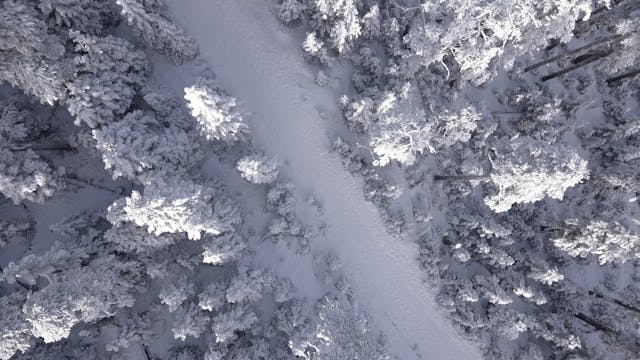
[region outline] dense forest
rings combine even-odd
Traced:
[[[270,144],[260,141],[253,124],[274,121],[247,106],[217,78],[223,69],[210,66],[200,48],[204,39],[194,39],[162,0],[3,0],[0,9],[0,359],[213,359],[405,360],[386,345],[389,330],[373,320],[347,265],[355,261],[321,245],[329,228],[342,226],[327,220],[321,194],[296,181],[294,162],[272,154]],[[417,264],[440,312],[486,359],[635,359],[640,351],[640,72],[640,2],[633,0],[448,0],[263,0],[296,45],[290,53],[303,58],[317,88],[332,90],[339,115],[324,115],[331,152],[361,187],[356,195],[375,205],[386,232],[397,241],[418,244]],[[232,32],[210,34],[234,42]],[[206,5],[216,12],[216,0]]]
[[[309,61],[317,63],[317,77],[322,84],[327,67],[348,63],[352,68],[352,92],[338,96],[348,128],[356,133],[334,143],[348,170],[363,177],[365,194],[379,206],[391,233],[413,232],[421,248],[421,264],[439,290],[437,300],[463,334],[479,343],[488,359],[584,359],[636,358],[640,350],[640,301],[638,284],[640,251],[637,156],[639,109],[638,58],[640,54],[640,3],[633,1],[392,1],[313,1],[283,0],[277,13],[283,22],[306,29],[303,47]],[[404,181],[390,175],[390,168],[401,171]]]

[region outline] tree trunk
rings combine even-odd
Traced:
[[[596,320],[583,313],[578,313],[573,316],[584,322],[599,330],[608,334],[612,334],[616,332],[608,327],[600,323]]]
[[[620,81],[626,78],[633,77],[639,74],[640,74],[640,69],[636,69],[613,77],[607,80],[607,84],[610,86],[615,83]]]
[[[73,174],[68,174],[68,176],[62,178],[69,181],[74,182],[77,184],[87,185],[92,187],[113,193],[117,195],[121,195],[125,194],[125,189],[122,187],[120,187],[116,190],[100,185],[98,185],[84,179],[79,178],[77,175]]]
[[[145,360],[152,360],[152,359],[149,353],[148,348],[145,344],[142,345],[144,356],[145,356]]]
[[[32,292],[34,291],[38,291],[38,287],[34,285],[35,286],[33,286],[26,284],[19,279],[16,278],[15,280],[17,284],[24,288],[25,289]]]
[[[434,175],[434,181],[441,181],[445,180],[458,181],[479,180],[485,180],[489,178],[489,175]]]
[[[36,144],[14,145],[4,145],[0,146],[0,148],[8,149],[8,150],[16,152],[21,151],[31,150],[36,151],[75,151],[78,150],[65,143],[51,143],[49,144]]]
[[[33,226],[35,222],[34,220],[31,212],[27,205],[23,202],[21,204],[23,208],[27,214],[30,226],[30,227],[26,229],[25,234],[26,251],[25,252],[32,251],[31,240],[30,230],[32,225]]]
[[[596,297],[597,298],[605,300],[616,304],[624,308],[634,312],[638,314],[640,314],[640,308],[638,308],[632,305],[627,304],[615,298],[593,291],[589,290],[588,294]]]
[[[577,69],[583,66],[601,59],[613,53],[615,51],[608,51],[606,52],[602,52],[596,53],[589,57],[585,60],[581,62],[559,71],[549,74],[545,76],[540,79],[544,82],[555,78]]]
[[[616,35],[601,39],[573,50],[567,52],[547,59],[535,64],[529,66],[524,69],[525,73],[536,69],[543,66],[564,58],[572,56],[584,51],[612,41],[620,41],[629,36]]]

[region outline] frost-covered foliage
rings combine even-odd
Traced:
[[[640,235],[631,233],[623,226],[617,222],[594,221],[588,224],[575,224],[567,223],[560,238],[554,240],[554,244],[560,249],[575,257],[584,257],[593,256],[597,258],[600,264],[611,263],[623,263],[627,261],[637,261],[640,257]]]
[[[32,127],[33,119],[33,114],[32,114],[25,110],[18,108],[14,102],[7,102],[6,104],[2,104],[0,108],[0,143],[7,144],[21,142],[27,138]]]
[[[218,90],[214,90],[205,79],[200,79],[197,83],[189,87],[185,88],[185,99],[193,117],[198,121],[202,135],[208,139],[222,141],[232,143],[239,140],[243,140],[248,131],[248,126],[246,123],[245,116],[239,108],[235,98],[223,94]]]
[[[243,305],[235,305],[228,310],[220,313],[213,318],[212,324],[213,331],[215,335],[217,343],[230,343],[237,338],[239,332],[250,329],[258,320],[257,315]]]
[[[53,19],[56,25],[77,30],[83,33],[92,34],[100,34],[113,20],[116,9],[115,4],[110,1],[63,0],[40,0],[39,8],[45,17]]]
[[[640,56],[638,53],[638,49],[640,49],[640,29],[639,31],[640,22],[636,9],[636,14],[627,19],[625,19],[618,24],[615,29],[615,33],[622,38],[620,43],[621,51],[613,56],[607,57],[603,68],[612,73],[622,72],[626,70],[635,70]]]
[[[497,65],[509,69],[518,55],[526,53],[532,53],[546,46],[549,40],[556,39],[565,43],[570,40],[576,20],[587,20],[592,10],[593,2],[589,0],[567,2],[554,0],[546,1],[522,1],[514,2],[510,0],[496,1],[489,4],[474,0],[457,0],[438,3],[426,3],[410,12],[408,21],[410,28],[406,36],[408,46],[413,54],[418,55],[409,64],[416,67],[442,62],[449,56],[458,64],[462,79],[478,84],[483,83],[490,79]]]
[[[48,198],[52,197],[54,194],[64,188],[64,182],[59,178],[65,173],[63,168],[55,170],[50,167],[48,163],[31,150],[27,150],[22,152],[17,153],[10,150],[0,149],[0,193],[17,204],[25,200],[42,203]]]
[[[65,96],[64,84],[68,77],[68,72],[62,59],[64,48],[62,41],[58,35],[49,33],[46,24],[32,5],[19,1],[8,0],[0,3],[0,80],[22,89],[27,93],[35,95],[41,102],[51,104]]]
[[[114,226],[105,232],[104,236],[106,241],[113,243],[118,250],[126,252],[146,252],[153,251],[171,246],[181,238],[178,235],[170,234],[157,235],[149,232],[143,227],[137,226],[130,222],[118,226]]]
[[[136,33],[143,41],[148,46],[160,52],[169,56],[175,61],[180,63],[195,58],[198,54],[198,48],[194,41],[179,27],[168,18],[161,5],[162,2],[157,0],[152,1],[146,0],[116,0],[116,2],[121,9],[122,14],[134,29]]]
[[[231,261],[235,261],[239,259],[246,246],[246,240],[239,234],[235,232],[227,232],[223,234],[215,236],[207,236],[203,241],[203,262],[207,264],[216,265],[221,265]]]
[[[103,124],[112,122],[119,116],[124,115],[127,111],[137,90],[144,85],[149,69],[146,57],[142,51],[136,49],[124,39],[111,36],[102,37],[86,35],[73,31],[71,35],[74,43],[76,55],[73,60],[75,67],[74,75],[72,81],[67,84],[69,95],[67,100],[69,112],[76,117],[76,124],[84,123],[93,128]]]
[[[190,296],[194,295],[194,287],[192,282],[187,279],[185,275],[179,275],[168,279],[161,289],[158,295],[162,304],[166,304],[170,313],[178,309]]]
[[[534,202],[542,199],[547,196],[553,199],[561,200],[566,190],[588,178],[589,174],[586,161],[574,150],[561,144],[549,144],[529,139],[520,138],[510,143],[505,149],[499,151],[493,161],[494,167],[491,174],[491,179],[498,188],[498,194],[486,198],[485,203],[496,212],[503,212],[509,210],[513,204]]]
[[[171,330],[175,339],[178,339],[183,341],[190,337],[197,338],[206,331],[210,320],[207,314],[192,303],[188,303],[187,305],[180,306],[174,313],[174,321]]]
[[[187,169],[199,159],[198,146],[184,130],[175,126],[164,126],[157,120],[153,114],[140,111],[135,111],[126,115],[122,120],[114,122],[93,131],[93,136],[96,142],[96,146],[103,158],[106,169],[112,170],[114,178],[123,177],[133,180],[139,180],[144,183],[146,178],[158,171],[168,172],[174,174],[180,173]]]
[[[375,1],[334,1],[315,0],[310,2],[280,1],[279,16],[285,23],[304,19],[313,31],[313,42],[319,45],[325,43],[339,54],[347,53],[366,40],[380,40],[388,49],[390,54],[398,58],[407,74],[411,76],[430,66],[444,66],[450,75],[454,68],[461,79],[476,84],[484,83],[493,77],[499,67],[511,68],[517,56],[543,49],[551,39],[565,43],[571,40],[576,21],[587,21],[597,2],[589,0],[574,1],[569,3],[556,0],[542,1],[522,1],[515,3],[510,0],[495,1],[490,3],[474,0],[461,0],[442,2],[419,2],[412,0],[404,0],[391,3],[382,3]],[[305,49],[310,48],[311,41],[308,36],[305,42]]]
[[[426,152],[433,153],[461,142],[465,142],[469,140],[481,117],[480,113],[472,106],[465,107],[453,113],[446,110],[439,114],[426,111],[421,104],[417,93],[408,87],[405,94],[398,96],[392,92],[383,93],[376,99],[365,97],[345,103],[345,116],[351,128],[357,131],[366,131],[370,137],[370,143],[372,151],[377,157],[374,165],[385,166],[393,160],[405,165],[414,165],[418,155]]]
[[[256,301],[262,298],[265,294],[273,291],[275,285],[276,277],[271,273],[258,269],[250,270],[245,267],[241,267],[238,271],[238,275],[231,281],[226,291],[226,299],[229,303],[238,304]]]
[[[255,184],[265,184],[272,183],[277,177],[279,173],[277,161],[269,156],[261,154],[252,155],[246,156],[239,160],[236,167],[242,177],[248,181]]]
[[[34,342],[33,336],[31,332],[31,327],[25,318],[25,316],[22,312],[22,304],[21,299],[17,296],[4,296],[0,298],[0,333],[0,359],[6,360],[11,358],[18,351],[23,352],[32,346]]]
[[[132,222],[138,225],[147,227],[148,231],[156,235],[185,232],[190,239],[196,240],[200,239],[203,233],[216,235],[232,229],[232,226],[239,223],[241,219],[236,205],[219,190],[209,186],[201,185],[189,180],[173,178],[164,175],[164,177],[157,176],[154,180],[146,185],[143,192],[133,191],[130,197],[117,200],[109,209],[109,220],[116,225],[125,222]]]
[[[308,318],[303,310],[304,304],[297,302],[291,303],[286,307],[279,308],[278,321],[278,328],[292,335],[292,341],[288,344],[294,355],[303,359],[360,359],[385,360],[391,358],[385,352],[381,337],[375,334],[369,326],[367,317],[358,307],[357,303],[348,295],[339,294],[334,296],[326,296],[319,300],[315,309],[319,315],[319,319]]]
[[[286,23],[289,23],[298,20],[302,19],[303,12],[307,6],[304,1],[298,0],[282,0],[279,5],[278,14],[279,18]]]
[[[114,308],[133,305],[134,299],[128,290],[135,285],[125,283],[118,275],[118,271],[126,271],[125,264],[120,265],[120,269],[114,268],[110,258],[106,257],[93,269],[70,271],[62,276],[58,280],[32,296],[25,302],[23,309],[25,316],[32,326],[32,331],[34,336],[43,338],[45,342],[55,342],[68,336],[71,329],[75,324],[81,321],[88,322],[110,316]]]

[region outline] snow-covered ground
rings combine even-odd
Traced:
[[[431,294],[423,282],[423,277],[416,261],[417,247],[407,241],[400,241],[388,235],[376,207],[363,199],[361,183],[344,170],[339,159],[331,153],[327,130],[338,117],[335,92],[314,84],[312,73],[303,60],[299,40],[284,26],[280,24],[271,12],[269,2],[261,0],[171,0],[170,4],[175,17],[198,41],[203,56],[218,76],[217,82],[243,103],[243,107],[254,115],[251,124],[253,140],[284,162],[282,173],[293,181],[299,194],[312,194],[322,203],[328,228],[326,233],[311,244],[312,250],[332,250],[340,257],[349,280],[355,287],[359,302],[372,318],[373,325],[384,332],[390,351],[400,359],[480,359],[479,351],[459,337],[439,312]],[[306,283],[297,276],[296,287],[304,288]]]

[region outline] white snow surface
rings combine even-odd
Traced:
[[[415,244],[388,236],[377,209],[363,198],[361,181],[353,178],[343,167],[339,159],[331,152],[327,131],[338,114],[336,95],[332,90],[315,85],[309,66],[304,62],[299,39],[285,26],[279,23],[271,10],[269,1],[257,0],[169,0],[175,18],[198,42],[202,55],[217,75],[217,82],[240,101],[242,107],[252,113],[251,136],[255,142],[284,162],[282,174],[294,183],[298,194],[313,194],[322,204],[328,228],[325,234],[312,240],[312,250],[331,250],[341,258],[345,274],[354,288],[361,306],[370,316],[374,327],[383,331],[390,351],[399,359],[480,359],[479,350],[456,334],[446,318],[438,310],[431,292],[426,288],[417,261],[418,250]],[[298,289],[307,286],[304,281],[294,280]],[[319,108],[330,117],[320,117]]]

